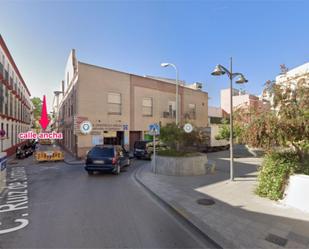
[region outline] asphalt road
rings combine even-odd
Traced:
[[[11,165],[9,170],[15,170],[16,175],[22,177],[22,169],[25,168],[27,180],[28,203],[19,205],[19,207],[29,207],[20,210],[5,212],[0,212],[0,229],[6,229],[15,226],[14,219],[26,218],[30,224],[21,229],[0,235],[0,248],[213,248],[213,245],[209,242],[198,232],[159,202],[134,179],[134,172],[143,165],[143,161],[134,161],[130,167],[118,176],[111,174],[97,174],[89,177],[81,165],[68,165],[64,163],[48,163],[34,164],[32,158],[28,158],[15,165]],[[8,202],[8,194],[0,199],[2,205]],[[16,177],[8,181],[15,182]]]

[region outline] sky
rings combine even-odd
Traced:
[[[171,68],[160,68],[160,62],[174,63],[178,67],[180,79],[188,83],[197,82],[203,83],[203,90],[208,92],[210,97],[209,106],[220,106],[220,89],[230,87],[227,76],[215,77],[210,74],[217,63],[229,68],[229,58],[233,56],[233,70],[244,74],[249,82],[240,88],[254,94],[260,94],[266,81],[274,79],[280,72],[280,64],[285,64],[289,69],[308,62],[309,26],[309,1],[204,1],[6,1],[1,1],[0,31],[32,95],[40,97],[46,94],[48,106],[51,106],[54,90],[60,90],[60,83],[64,78],[65,65],[71,49],[75,47],[78,60],[83,62],[139,75],[148,75],[175,78],[175,71]]]

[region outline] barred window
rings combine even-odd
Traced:
[[[119,93],[108,93],[108,113],[110,114],[114,114],[121,115],[121,94]]]
[[[144,98],[142,104],[142,115],[145,116],[152,116],[153,114],[153,102],[152,98]]]

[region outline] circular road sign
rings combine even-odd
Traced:
[[[193,126],[191,124],[187,123],[188,124],[185,124],[183,128],[186,133],[191,133],[193,130]]]
[[[92,129],[92,125],[90,121],[83,121],[80,125],[80,130],[82,134],[88,134],[90,133]]]

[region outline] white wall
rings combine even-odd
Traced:
[[[291,175],[289,179],[289,183],[287,188],[285,192],[286,195],[283,201],[286,205],[299,209],[306,212],[309,212],[309,176],[307,175]]]

